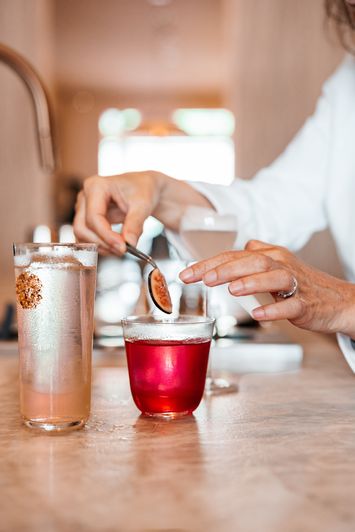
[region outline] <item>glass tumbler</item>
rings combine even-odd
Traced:
[[[51,431],[61,431],[82,428],[90,414],[91,387],[91,370],[94,300],[96,279],[97,249],[95,244],[47,244],[14,244],[14,251],[20,367],[20,407],[23,420],[28,427]]]
[[[198,407],[204,391],[210,346],[214,322],[212,318],[196,316],[183,316],[175,318],[157,318],[153,316],[128,317],[122,321],[131,390],[134,401],[139,410],[146,415],[167,418],[174,418],[190,414]]]

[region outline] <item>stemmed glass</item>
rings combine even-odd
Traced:
[[[237,219],[235,215],[230,214],[222,215],[212,210],[198,207],[188,207],[185,211],[180,224],[180,236],[188,252],[194,260],[202,260],[215,255],[229,249],[233,249],[237,234]],[[210,288],[206,291],[207,305],[206,303],[207,315],[216,318],[217,334],[218,332],[218,322],[224,312],[223,303],[223,298],[219,290],[220,286],[214,288]],[[206,383],[206,392],[209,394],[216,394],[236,392],[238,389],[236,384],[228,382],[226,379],[217,378],[213,378],[210,365],[209,366]]]

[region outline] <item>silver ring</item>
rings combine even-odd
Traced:
[[[287,292],[285,291],[281,291],[277,292],[277,296],[285,299],[290,297],[294,295],[297,289],[298,285],[298,283],[295,277],[292,277],[292,282],[293,284],[291,290]]]

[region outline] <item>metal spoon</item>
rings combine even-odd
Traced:
[[[142,259],[153,267],[153,268],[148,277],[148,286],[151,297],[155,305],[162,311],[167,314],[172,314],[172,304],[166,279],[159,269],[152,257],[132,246],[126,242],[127,252],[138,258]]]
[[[150,264],[154,268],[158,268],[157,265],[153,259],[148,255],[126,242],[125,242],[127,250],[127,252],[136,257],[137,258],[141,259]]]

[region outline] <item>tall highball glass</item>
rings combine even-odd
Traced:
[[[14,244],[14,251],[20,366],[20,407],[23,420],[28,427],[51,431],[61,431],[81,428],[89,417],[91,394],[91,369],[94,301],[96,276],[97,249],[95,244],[30,244]]]

